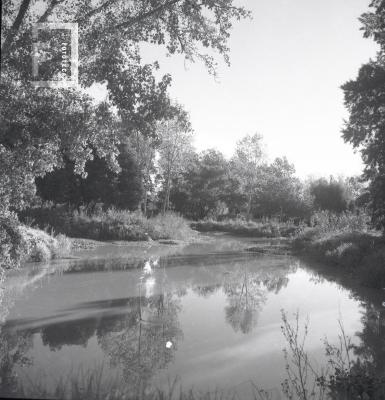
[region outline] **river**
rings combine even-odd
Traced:
[[[121,381],[130,388],[133,397],[138,398],[157,389],[168,390],[172,385],[204,393],[217,390],[236,393],[242,398],[250,397],[251,383],[272,391],[272,398],[280,398],[279,388],[286,375],[283,350],[287,345],[281,331],[283,309],[291,322],[295,322],[294,315],[298,310],[300,326],[308,319],[309,326],[306,347],[315,365],[322,367],[325,363],[324,338],[337,345],[340,332],[339,319],[355,347],[370,353],[380,368],[384,367],[385,354],[380,291],[357,291],[318,274],[310,264],[290,255],[244,251],[247,247],[274,245],[268,241],[219,235],[206,235],[201,241],[185,245],[142,243],[126,245],[106,244],[92,250],[83,250],[76,253],[77,258],[27,265],[19,270],[9,272],[3,285],[1,319],[1,377],[0,396],[12,396],[21,384],[27,391],[53,391],[58,384],[64,385],[74,379],[84,379],[93,371],[98,371],[100,382]]]

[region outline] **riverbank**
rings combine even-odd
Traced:
[[[6,269],[11,269],[19,266],[21,262],[34,262],[47,261],[52,259],[65,257],[69,254],[71,247],[71,241],[64,235],[60,234],[56,235],[50,234],[45,231],[20,224],[15,214],[10,213],[6,215],[0,215],[0,272]]]
[[[275,220],[270,220],[266,222],[250,221],[239,219],[229,219],[224,221],[206,220],[194,222],[190,223],[190,227],[200,232],[225,232],[233,235],[246,236],[261,238],[293,237],[299,234],[303,229],[303,225],[297,225],[291,222],[279,222]]]
[[[84,238],[69,238],[71,245],[71,250],[87,250],[96,248],[100,246],[111,245],[122,246],[141,247],[145,248],[152,245],[162,245],[173,246],[184,245],[205,240],[197,234],[196,235],[192,235],[188,238],[184,240],[176,239],[159,239],[155,240],[149,239],[138,241],[119,240],[103,241]]]
[[[321,234],[315,229],[311,229],[305,231],[292,241],[292,247],[294,254],[315,260],[334,269],[336,274],[350,275],[360,285],[375,288],[385,288],[385,239],[380,232],[372,231],[331,232],[327,234]]]
[[[195,235],[193,231],[189,226],[188,222],[182,217],[174,213],[170,212],[163,215],[161,214],[151,218],[144,216],[140,211],[132,212],[128,210],[120,210],[112,208],[105,211],[100,210],[96,212],[90,213],[82,211],[70,211],[63,208],[40,208],[30,209],[20,215],[22,221],[28,222],[32,220],[39,228],[43,229],[47,226],[55,231],[72,238],[81,238],[102,241],[120,240],[127,241],[166,240],[185,240]]]
[[[173,213],[168,213],[151,218],[147,218],[139,212],[111,209],[91,214],[83,212],[70,212],[62,208],[34,208],[26,211],[18,217],[11,213],[0,217],[0,266],[5,269],[17,267],[22,262],[39,262],[68,256],[70,252],[79,249],[92,249],[109,242],[149,242],[158,241],[168,245],[189,242],[197,236],[197,232],[191,229],[187,221],[183,218]]]

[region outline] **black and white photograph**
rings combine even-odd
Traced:
[[[385,400],[385,0],[1,0],[0,141],[0,398],[56,400]]]

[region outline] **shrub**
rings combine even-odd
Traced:
[[[385,287],[385,241],[378,231],[370,230],[370,225],[369,218],[364,212],[354,213],[345,213],[338,215],[323,211],[315,214],[312,219],[313,228],[307,229],[298,236],[294,242],[294,245],[296,249],[314,257],[321,262],[330,263],[341,268],[345,268],[357,278],[360,283],[366,286],[378,288]]]
[[[49,248],[46,244],[41,242],[38,242],[31,246],[31,249],[28,254],[28,260],[31,261],[37,262],[46,261],[50,260],[52,258],[52,254]]]
[[[20,226],[19,229],[22,235],[26,249],[24,257],[23,257],[25,261],[33,261],[37,262],[41,261],[45,261],[67,255],[70,249],[70,240],[63,235],[59,235],[55,237],[43,231],[24,226]]]
[[[364,211],[352,212],[345,212],[338,215],[328,211],[318,211],[311,216],[310,225],[315,228],[317,233],[321,236],[327,234],[341,232],[355,232],[353,231],[367,232],[370,228],[370,217]]]
[[[68,254],[71,246],[70,240],[63,235],[58,235],[56,238],[43,231],[21,225],[15,214],[9,213],[0,215],[0,267],[4,269],[15,268],[19,266],[22,261],[45,261]]]
[[[19,229],[19,223],[15,214],[9,212],[0,214],[0,267],[7,269],[17,267],[25,254],[26,250],[26,244]]]
[[[68,255],[71,249],[71,240],[66,236],[62,234],[58,234],[55,238],[55,241],[53,246],[52,249],[53,258],[60,258]]]
[[[149,224],[149,233],[152,239],[175,239],[184,240],[189,239],[192,235],[192,231],[185,219],[178,215],[170,212],[169,212],[164,215],[159,215],[152,219],[148,220]]]

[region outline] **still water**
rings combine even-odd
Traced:
[[[301,323],[309,317],[309,331],[306,346],[315,364],[322,366],[325,361],[323,340],[326,336],[330,343],[337,343],[339,334],[338,319],[342,319],[346,333],[358,348],[372,353],[381,369],[385,363],[384,335],[382,331],[381,293],[372,290],[361,294],[315,274],[307,263],[288,255],[270,255],[249,252],[244,249],[261,244],[252,239],[239,239],[221,235],[210,235],[198,243],[186,245],[133,244],[126,246],[113,244],[78,253],[79,259],[62,260],[46,264],[31,264],[8,274],[2,291],[1,326],[1,396],[11,396],[17,386],[39,385],[52,391],[59,380],[71,379],[88,371],[102,368],[104,376],[122,380],[132,388],[132,393],[148,393],[157,388],[165,389],[174,381],[187,390],[210,391],[218,389],[240,393],[242,398],[247,398],[251,380],[260,387],[276,391],[285,377],[285,367],[282,349],[286,346],[281,330],[281,309],[286,311],[290,319],[298,309]]]

